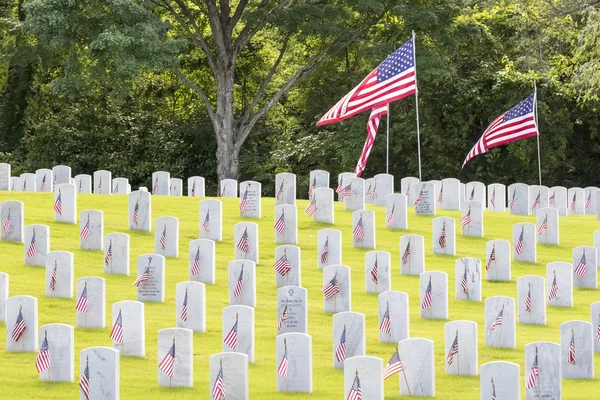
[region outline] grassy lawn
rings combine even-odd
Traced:
[[[419,317],[419,277],[400,275],[399,237],[408,232],[425,236],[426,269],[448,272],[449,286],[449,315],[451,320],[462,319],[478,322],[479,364],[501,359],[521,364],[521,388],[524,399],[525,393],[523,377],[530,367],[524,367],[524,346],[532,341],[545,340],[559,343],[560,323],[570,320],[590,320],[590,304],[600,300],[600,291],[574,288],[574,308],[547,308],[547,326],[517,325],[517,348],[513,350],[496,349],[485,346],[484,303],[454,300],[454,263],[456,258],[467,256],[481,258],[485,264],[485,242],[494,239],[511,239],[511,225],[520,222],[536,222],[534,217],[485,212],[485,238],[457,237],[457,257],[432,255],[431,217],[417,216],[409,209],[409,231],[385,229],[385,207],[367,207],[375,211],[377,224],[377,249],[390,252],[392,256],[392,289],[408,293],[410,305],[410,336],[427,338],[435,341],[436,394],[439,399],[479,399],[479,377],[460,377],[444,374],[444,320],[424,320]],[[159,388],[157,384],[157,337],[159,329],[175,327],[175,285],[188,279],[188,243],[199,236],[199,198],[153,197],[153,218],[166,215],[180,218],[179,258],[166,260],[166,294],[164,303],[145,304],[146,328],[146,358],[121,357],[121,399],[151,399],[209,398],[208,357],[221,351],[221,309],[228,305],[227,265],[234,255],[233,225],[245,219],[239,217],[238,199],[223,199],[223,241],[216,244],[216,285],[207,285],[207,332],[194,334],[194,388]],[[97,209],[104,211],[105,233],[124,232],[131,236],[131,276],[103,275],[103,252],[79,250],[79,225],[54,223],[52,194],[1,192],[0,201],[18,199],[25,203],[25,225],[36,223],[50,225],[51,250],[65,250],[75,253],[75,279],[85,276],[99,276],[106,279],[107,326],[103,329],[75,329],[75,383],[40,383],[35,367],[36,353],[7,353],[5,339],[0,340],[0,398],[75,398],[79,396],[79,351],[92,346],[113,346],[110,337],[112,303],[122,300],[136,300],[136,289],[130,285],[135,280],[137,255],[153,252],[154,233],[130,232],[127,228],[127,196],[78,195],[78,210]],[[288,398],[338,399],[343,397],[343,372],[332,367],[332,316],[323,312],[322,273],[317,267],[317,231],[330,225],[313,223],[302,211],[308,202],[298,201],[299,245],[302,249],[302,286],[308,289],[309,314],[308,331],[313,340],[313,395],[276,392],[275,340],[277,323],[275,272],[272,268],[274,260],[274,198],[262,200],[263,218],[258,221],[260,237],[260,263],[257,267],[257,294],[255,363],[249,365],[250,398],[263,400]],[[0,241],[0,271],[10,274],[10,295],[30,295],[39,298],[39,326],[50,323],[63,323],[76,326],[75,299],[53,299],[45,297],[45,272],[43,268],[24,266],[23,261],[23,245]],[[483,282],[483,299],[499,294],[516,298],[516,278],[530,274],[545,276],[545,264],[554,261],[571,261],[571,249],[579,245],[593,245],[593,231],[600,228],[600,222],[590,215],[560,217],[560,246],[538,245],[537,264],[512,262],[512,281],[500,283]],[[379,343],[377,295],[365,293],[364,250],[352,248],[351,212],[344,212],[342,203],[335,203],[335,228],[343,232],[343,262],[352,269],[352,310],[366,314],[367,355],[381,357],[385,364],[394,351],[394,343]],[[600,380],[563,380],[563,399],[599,399]],[[399,397],[399,383],[396,375],[385,382],[385,396],[389,399]],[[437,215],[445,215],[460,219],[458,211],[441,211]],[[600,366],[600,356],[595,355],[596,377]]]

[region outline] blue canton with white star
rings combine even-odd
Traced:
[[[384,60],[377,70],[377,82],[383,82],[405,71],[410,68],[414,67],[413,40],[411,39]]]
[[[526,99],[506,112],[503,118],[503,122],[509,121],[509,120],[521,117],[525,115],[533,112],[534,102],[534,95],[532,94]]]

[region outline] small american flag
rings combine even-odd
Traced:
[[[116,194],[120,193],[119,192],[118,185],[118,183],[116,183],[113,189],[113,195]]]
[[[525,300],[525,308],[526,312],[531,312],[532,303],[531,294],[531,284],[529,284],[529,288],[527,296]]]
[[[374,263],[370,270],[370,273],[372,281],[376,284],[378,284],[378,266],[377,255]]]
[[[325,300],[326,300],[334,296],[339,293],[339,286],[337,280],[337,275],[334,275],[334,277],[324,285],[321,289],[321,290],[324,294]]]
[[[379,329],[382,332],[386,333],[386,334],[391,336],[391,321],[390,317],[389,304],[387,304],[386,309],[382,318]]]
[[[550,289],[549,296],[549,300],[552,300],[557,298],[557,294],[559,287],[557,283],[557,280],[555,272],[554,274],[553,281]]]
[[[240,201],[239,209],[241,213],[245,213],[247,211],[248,195],[248,190],[246,190],[243,195]]]
[[[159,240],[161,247],[162,250],[164,251],[166,247],[167,233],[166,224],[165,224],[161,235]]]
[[[597,330],[596,331],[596,335],[595,340],[598,342],[600,342],[600,314],[599,314]]]
[[[521,233],[515,247],[517,254],[522,254],[524,249],[524,230],[522,229]]]
[[[283,377],[287,378],[288,374],[288,357],[287,348],[286,346],[284,354],[278,367],[278,374]]]
[[[237,346],[237,341],[238,333],[237,335],[238,327],[238,320],[236,315],[236,321],[227,335],[223,341],[230,348],[235,351]]]
[[[373,189],[371,191],[371,198],[372,200],[375,199],[376,195],[376,187],[377,181],[375,181],[373,187]]]
[[[44,176],[40,185],[40,192],[43,192],[45,188],[46,178],[46,174],[44,174]]]
[[[199,273],[200,259],[200,250],[198,245],[197,251],[191,268],[191,273],[192,275],[196,275]]]
[[[17,317],[15,325],[11,333],[11,338],[16,342],[18,342],[26,330],[27,326],[24,320],[22,313],[22,307],[19,311],[18,317]]]
[[[532,206],[532,211],[536,211],[535,210],[540,207],[541,203],[541,198],[540,200],[541,192],[538,192],[538,194]]]
[[[196,181],[194,180],[192,184],[191,192],[191,196],[194,197],[195,197],[196,185]]]
[[[464,217],[463,216],[459,222],[463,228],[471,223],[471,211],[470,207],[466,215]]]
[[[343,188],[343,178],[342,178],[338,180],[338,184],[335,190],[336,192],[336,193],[340,194],[340,192]]]
[[[471,193],[469,197],[469,201],[473,201],[475,196],[475,187],[473,187]]]
[[[221,364],[216,380],[215,378],[215,380],[211,394],[214,400],[225,400],[226,398],[225,394],[224,381],[222,366]]]
[[[419,193],[419,194],[414,203],[414,206],[415,208],[418,207],[418,206],[422,200],[423,195],[423,191],[422,187]]]
[[[35,230],[33,230],[32,238],[29,246],[27,252],[28,257],[32,257],[35,256],[36,252],[35,235]]]
[[[180,315],[180,319],[185,322],[187,321],[188,317],[188,306],[187,308],[188,300],[188,291],[186,287],[186,290],[184,298]]]
[[[110,239],[108,248],[104,259],[105,265],[107,267],[112,260],[113,253],[112,255],[112,239]]]
[[[79,385],[83,396],[84,396],[85,400],[90,400],[90,380],[89,365],[89,361],[86,357],[86,366],[83,373],[80,377]]]
[[[110,338],[119,344],[123,344],[124,342],[123,329],[122,317],[122,313],[119,309],[119,313],[114,323],[110,334]]]
[[[492,192],[492,195],[490,199],[490,202],[494,208],[495,206],[495,187]]]
[[[428,287],[427,285],[426,291],[421,304],[422,309],[427,309],[432,306],[432,287],[431,276],[429,279]]]
[[[574,332],[572,329],[572,334],[569,348],[568,359],[568,363],[572,365],[576,365],[575,343],[574,336]]]
[[[540,235],[544,233],[547,229],[548,216],[546,215],[541,225],[539,226],[538,231],[538,235]]]
[[[329,249],[328,242],[328,236],[325,243],[325,244],[322,250],[320,258],[322,264],[327,264],[328,258]]]
[[[464,273],[461,280],[461,286],[463,293],[467,294],[468,292],[468,285],[467,272],[467,268],[465,267]]]
[[[288,305],[285,305],[285,306],[279,320],[277,329],[280,330],[283,326],[283,325],[288,319]]]
[[[361,216],[358,222],[353,231],[353,234],[356,239],[357,240],[362,242],[364,239],[364,231],[362,215]]]
[[[586,259],[585,250],[574,272],[579,276],[583,278],[587,277],[586,276],[587,268],[586,263]]]
[[[250,244],[249,237],[247,232],[247,228],[245,228],[245,230],[237,245],[237,248],[245,253],[249,253]]]
[[[457,330],[455,338],[451,346],[447,355],[447,364],[448,366],[452,365],[454,357],[454,355],[458,354],[459,350],[458,343],[458,332]]]
[[[276,195],[276,199],[279,200],[281,200],[283,198],[284,190],[284,185],[285,181],[283,179],[282,181],[278,191]]]
[[[490,269],[492,264],[493,263],[491,262],[496,260],[495,245],[494,245],[491,252],[487,262],[486,265],[486,271]]]
[[[49,285],[49,288],[53,291],[55,291],[57,282],[57,266],[55,261],[55,265],[50,279]]]
[[[391,225],[392,222],[394,217],[395,207],[395,203],[393,203],[393,206],[390,213],[389,214],[387,218],[387,222],[388,226]]]
[[[318,208],[316,200],[314,197],[312,197],[308,205],[305,209],[304,211],[308,216],[312,216],[317,210]]]
[[[285,220],[284,213],[283,211],[280,217],[276,222],[274,226],[275,231],[281,235],[285,235]]]
[[[339,340],[338,344],[336,345],[335,352],[336,359],[339,363],[340,362],[344,361],[346,358],[346,327],[344,324],[344,328]]]
[[[556,201],[555,192],[553,192],[549,199],[549,206],[551,207],[555,207],[556,205]]]
[[[3,229],[4,233],[8,233],[10,230],[11,212],[10,208],[9,207],[8,213],[3,225]]]
[[[443,201],[443,181],[440,188],[440,191],[438,197],[437,202],[441,204]]]
[[[136,200],[136,203],[134,209],[133,217],[133,221],[136,225],[138,224],[139,212],[139,200]]]
[[[502,325],[503,320],[503,316],[504,306],[501,311],[499,313],[497,317],[493,322],[489,328],[487,332],[489,334],[494,331],[496,327]]]
[[[175,354],[175,343],[173,340],[173,344],[168,352],[163,359],[159,364],[159,370],[163,372],[167,375],[172,379],[174,374]]]
[[[98,189],[98,193],[101,194],[102,194],[102,177],[100,177],[99,180]]]
[[[308,192],[308,196],[310,197],[314,194],[313,193],[317,186],[316,181],[316,177],[314,177],[311,185]]]
[[[438,242],[441,248],[445,248],[446,246],[446,239],[445,226],[445,222],[444,222],[442,230],[440,234]]]
[[[46,336],[43,341],[35,361],[37,372],[40,373],[49,369],[50,367],[50,361],[49,346],[47,336]]]
[[[76,311],[78,311],[86,315],[87,315],[88,311],[87,296],[87,284],[86,282],[83,290],[76,304]]]
[[[372,198],[374,197],[373,193],[372,184],[370,183],[368,188],[365,194],[367,198],[368,197],[370,196]]]
[[[234,288],[234,297],[238,297],[241,296],[243,289],[243,264],[242,266],[236,284]]]
[[[516,190],[513,190],[512,197],[510,201],[509,202],[509,206],[511,210],[514,210],[515,206],[516,198]]]
[[[285,276],[291,269],[289,262],[288,262],[286,253],[284,251],[284,254],[280,258],[276,260],[275,264],[273,265],[273,269],[278,272],[281,276]]]
[[[348,395],[347,400],[363,400],[361,387],[360,380],[358,375],[358,371],[357,370],[356,375],[353,384]]]
[[[585,209],[588,209],[591,204],[591,197],[592,195],[591,190],[586,201],[585,205]]]
[[[410,240],[409,240],[406,247],[404,252],[402,256],[402,263],[405,264],[406,264],[409,258],[410,254]]]
[[[133,286],[139,286],[141,282],[148,281],[150,280],[149,264],[145,269],[143,273],[139,275],[132,285]]]
[[[346,197],[350,197],[352,194],[352,185],[350,184],[341,189],[339,193],[340,199],[344,199]]]
[[[90,224],[89,213],[88,216],[87,221],[80,233],[80,238],[84,240],[84,241],[88,241],[90,232]]]
[[[206,232],[210,232],[210,211],[207,211],[205,218],[202,225],[203,225],[203,227]]]
[[[157,193],[158,187],[158,177],[156,177],[153,185],[152,192],[153,195]]]
[[[403,371],[403,365],[400,359],[398,351],[396,350],[397,351],[393,354],[388,363],[384,368],[383,373],[383,378],[384,380],[395,374],[400,372]]]
[[[537,352],[531,369],[528,375],[526,382],[526,390],[530,390],[534,388],[536,385],[536,379],[539,375],[538,359]]]
[[[62,197],[60,189],[59,192],[54,204],[54,211],[60,215],[62,215]]]
[[[573,213],[577,212],[576,211],[576,193],[573,194],[572,202],[570,208]]]

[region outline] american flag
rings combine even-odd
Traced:
[[[341,199],[343,199],[346,197],[350,197],[352,194],[352,185],[350,184],[340,190],[340,192],[338,193]]]
[[[553,281],[549,292],[549,300],[551,300],[556,299],[558,290],[559,288],[557,281],[556,274],[554,273]]]
[[[98,193],[101,194],[102,194],[102,179],[100,176],[99,180],[98,189]]]
[[[522,229],[521,233],[515,247],[517,254],[522,254],[524,249],[524,230]]]
[[[87,315],[88,311],[87,296],[87,284],[86,282],[83,290],[76,304],[76,311],[78,311],[86,315]]]
[[[387,224],[390,225],[391,225],[392,222],[394,217],[395,207],[395,203],[393,203],[393,206],[390,213],[389,214],[387,218]]]
[[[122,316],[121,308],[117,317],[114,323],[110,334],[110,338],[116,342],[120,344],[124,343],[123,329]]]
[[[374,192],[372,188],[372,184],[370,183],[368,188],[365,194],[366,197],[370,196],[372,199],[374,196],[373,194]]]
[[[600,315],[599,313],[598,325],[597,327],[595,340],[598,342],[600,342]]]
[[[536,379],[539,375],[538,359],[537,352],[531,369],[528,375],[526,382],[526,390],[528,390],[533,389],[536,385]]]
[[[44,176],[40,185],[40,192],[43,192],[45,188],[46,176],[46,174],[44,174]]]
[[[409,240],[406,247],[404,252],[402,256],[402,263],[406,264],[410,255],[410,240]]]
[[[531,294],[531,284],[529,284],[529,288],[527,296],[525,300],[525,308],[526,312],[531,312],[532,303]]]
[[[494,331],[496,327],[502,325],[503,320],[503,316],[504,306],[501,311],[499,313],[497,317],[493,322],[489,328],[487,332],[489,334]]]
[[[358,222],[353,231],[353,234],[356,239],[357,240],[362,242],[364,239],[364,231],[362,215],[361,216]]]
[[[156,194],[156,193],[158,189],[158,177],[156,177],[154,182],[152,190],[152,194]]]
[[[398,351],[396,350],[397,351],[393,354],[388,363],[384,368],[383,373],[383,378],[384,380],[395,374],[400,372],[403,371],[403,365],[400,359]]]
[[[149,264],[145,269],[143,273],[139,275],[132,285],[133,286],[139,286],[141,282],[148,281],[150,280]]]
[[[284,254],[279,259],[278,258],[273,266],[273,267],[281,276],[285,276],[291,269],[289,262],[288,262],[286,253],[284,251]]]
[[[210,211],[207,211],[205,218],[202,225],[203,225],[203,227],[206,232],[210,232]]]
[[[541,205],[541,201],[540,196],[541,196],[541,192],[538,192],[538,194],[532,206],[532,211],[535,211]]]
[[[118,194],[119,190],[118,189],[118,183],[116,183],[113,189],[113,194]]]
[[[586,201],[585,205],[585,209],[588,209],[591,204],[591,194],[592,196],[591,190]]]
[[[227,186],[227,184],[223,185],[222,181],[221,184],[221,189],[219,195],[220,197],[224,197],[225,195],[225,189]]]
[[[159,240],[161,247],[162,250],[165,250],[166,246],[167,232],[166,228],[166,224],[165,224],[161,235]]]
[[[105,266],[108,266],[110,262],[112,259],[112,239],[110,239],[109,244],[109,246],[105,256],[104,263],[105,261]]]
[[[384,104],[372,108],[366,127],[367,135],[362,151],[354,171],[355,177],[360,177],[366,166],[370,152],[374,143],[376,137],[379,124],[382,116],[388,114],[388,104]],[[373,192],[372,197],[373,199],[375,197]]]
[[[459,350],[458,343],[458,332],[457,330],[455,338],[451,346],[447,355],[447,364],[448,366],[452,365],[454,355],[458,354]]]
[[[462,227],[464,227],[470,224],[471,220],[471,210],[470,207],[466,215],[464,217],[463,216],[459,222],[460,223]]]
[[[534,93],[524,100],[512,108],[495,119],[486,129],[481,137],[471,150],[464,161],[463,166],[474,157],[485,152],[494,147],[506,144],[515,141],[539,135],[534,112],[536,101],[536,94]]]
[[[391,321],[390,317],[389,304],[387,304],[386,309],[382,318],[379,329],[382,332],[386,333],[386,334],[391,336]]]
[[[304,211],[308,216],[312,216],[317,210],[318,208],[316,200],[314,197],[312,197],[308,205],[305,209]]]
[[[375,199],[376,195],[376,183],[377,183],[375,180],[373,188],[371,191],[371,198],[372,200]]]
[[[239,208],[241,213],[245,213],[247,211],[248,195],[248,190],[246,190],[241,198]]]
[[[474,200],[475,192],[475,187],[473,187],[471,193],[469,197],[469,201],[473,201]]]
[[[576,193],[573,194],[572,202],[570,208],[573,213],[577,212],[576,211]]]
[[[431,277],[430,277],[428,285],[426,289],[426,291],[421,304],[422,309],[427,309],[432,306],[432,286]]]
[[[288,320],[288,305],[285,305],[285,306],[279,320],[277,329],[280,330],[283,326],[284,322]]]
[[[89,213],[88,216],[87,221],[80,233],[80,238],[86,241],[89,239],[90,229],[90,224]]]
[[[283,377],[287,378],[288,374],[288,357],[287,348],[286,346],[284,353],[284,354],[278,367],[278,374]]]
[[[40,373],[49,369],[50,367],[50,361],[49,346],[47,336],[46,336],[43,341],[35,361],[37,372]]]
[[[586,259],[585,250],[574,272],[579,276],[583,278],[587,277],[586,276],[587,268],[586,263]]]
[[[175,341],[173,341],[173,344],[168,352],[159,364],[159,369],[167,375],[172,379],[174,373],[175,355]]]
[[[442,230],[440,234],[438,242],[441,248],[445,248],[446,246],[446,237],[445,228],[445,224],[444,222]]]
[[[408,96],[416,92],[416,80],[413,39],[411,39],[389,56],[377,67],[357,86],[346,95],[322,117],[317,126],[338,122],[357,114]]]
[[[18,318],[17,316],[16,322],[11,333],[11,338],[16,342],[18,342],[26,330],[27,326],[24,320],[22,313],[22,307],[19,311]]]
[[[180,319],[185,322],[187,321],[188,317],[188,306],[187,308],[188,300],[188,291],[186,287],[186,290],[184,298],[180,315]]]
[[[490,199],[490,202],[494,208],[495,206],[495,187],[492,192],[492,195]]]
[[[224,381],[222,366],[223,365],[221,365],[217,376],[215,380],[211,394],[214,400],[225,400],[226,398],[225,394]]]
[[[90,383],[89,362],[87,358],[86,359],[86,366],[83,373],[80,377],[79,385],[85,400],[90,400]]]
[[[375,261],[370,271],[370,273],[372,280],[375,284],[378,284],[378,266],[377,255]]]
[[[487,262],[486,265],[486,271],[490,269],[492,264],[493,263],[491,262],[496,260],[495,245],[494,245],[491,252]]]
[[[467,272],[467,268],[465,267],[464,273],[461,280],[461,286],[463,293],[467,294],[468,292],[468,285]]]
[[[238,327],[238,320],[236,315],[236,321],[227,335],[223,341],[226,345],[235,351],[237,346],[237,341],[238,333],[237,335]]]
[[[136,225],[138,224],[139,210],[139,200],[136,200],[136,203],[134,209],[133,217],[133,221]]]
[[[35,238],[35,230],[33,230],[32,238],[29,246],[27,250],[27,253],[28,257],[32,257],[35,256],[36,251]]]
[[[195,197],[196,185],[196,181],[194,180],[192,185],[191,192],[191,196],[194,197]]]
[[[568,355],[568,363],[572,365],[576,365],[575,343],[574,338],[574,332],[572,329],[572,334],[570,342],[569,350]]]
[[[556,201],[555,192],[553,192],[549,199],[549,206],[551,207],[555,207],[556,205]]]
[[[326,240],[326,241],[321,253],[320,259],[322,264],[326,264],[328,260],[329,247],[328,244],[328,236]]]
[[[314,191],[317,187],[316,181],[316,177],[314,177],[311,185],[308,192],[308,196],[310,197],[312,196]]]
[[[243,264],[242,266],[236,284],[234,288],[234,297],[238,297],[241,296],[243,289]]]
[[[509,206],[511,210],[514,210],[515,206],[516,198],[516,190],[513,190],[512,197],[510,201],[509,202]]]
[[[363,400],[360,381],[358,374],[357,370],[355,378],[347,398],[347,400]]]
[[[339,340],[338,344],[336,345],[335,352],[336,359],[339,363],[340,362],[344,361],[346,358],[346,327],[344,324],[344,328]]]
[[[191,273],[192,275],[196,275],[199,273],[200,259],[200,250],[198,245],[197,251],[191,268]]]
[[[54,204],[54,211],[60,215],[62,215],[62,197],[60,189],[59,192]]]
[[[276,199],[279,200],[281,200],[283,196],[284,192],[284,185],[285,181],[283,179],[282,181],[278,191],[276,195]]]
[[[7,217],[6,218],[3,225],[3,229],[4,233],[8,233],[10,230],[11,212],[10,208],[9,208]]]
[[[419,193],[419,194],[414,203],[414,206],[415,208],[418,207],[418,206],[422,200],[423,192],[423,191],[422,187]]]
[[[340,194],[340,190],[341,192],[343,188],[343,178],[342,178],[338,180],[338,184],[335,190],[336,192],[336,193]]]
[[[49,287],[53,292],[56,288],[57,280],[57,267],[56,262],[55,260],[55,265],[51,276],[49,284]]]
[[[245,230],[237,245],[237,248],[245,253],[249,253],[250,244],[249,237],[247,232],[247,228],[245,228]]]
[[[274,226],[275,231],[281,235],[285,235],[285,220],[284,213],[283,211],[280,217],[279,217]]]
[[[546,215],[541,225],[539,226],[538,231],[538,235],[540,235],[544,233],[547,229],[547,226],[548,216]]]
[[[437,202],[441,204],[443,201],[443,184],[442,182],[441,186],[437,201]]]
[[[334,296],[339,293],[339,286],[337,280],[337,275],[334,275],[334,277],[324,285],[321,289],[321,290],[324,294],[325,300],[326,300]]]

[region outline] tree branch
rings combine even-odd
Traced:
[[[215,42],[218,57],[221,62],[220,63],[223,68],[225,63],[228,59],[228,50],[230,47],[230,43],[226,42],[224,38],[219,15],[220,15],[219,11],[214,1],[215,0],[204,0],[205,3],[208,9],[208,17],[211,28],[213,41]]]
[[[180,79],[184,84],[198,95],[202,100],[211,120],[214,120],[215,114],[212,106],[208,97],[202,88],[195,83],[190,80],[185,74],[184,75],[176,64],[172,69],[175,75],[180,78]]]
[[[231,33],[239,21],[243,12],[247,6],[248,0],[240,0],[232,18],[230,19],[228,29],[229,27],[229,29]]]

